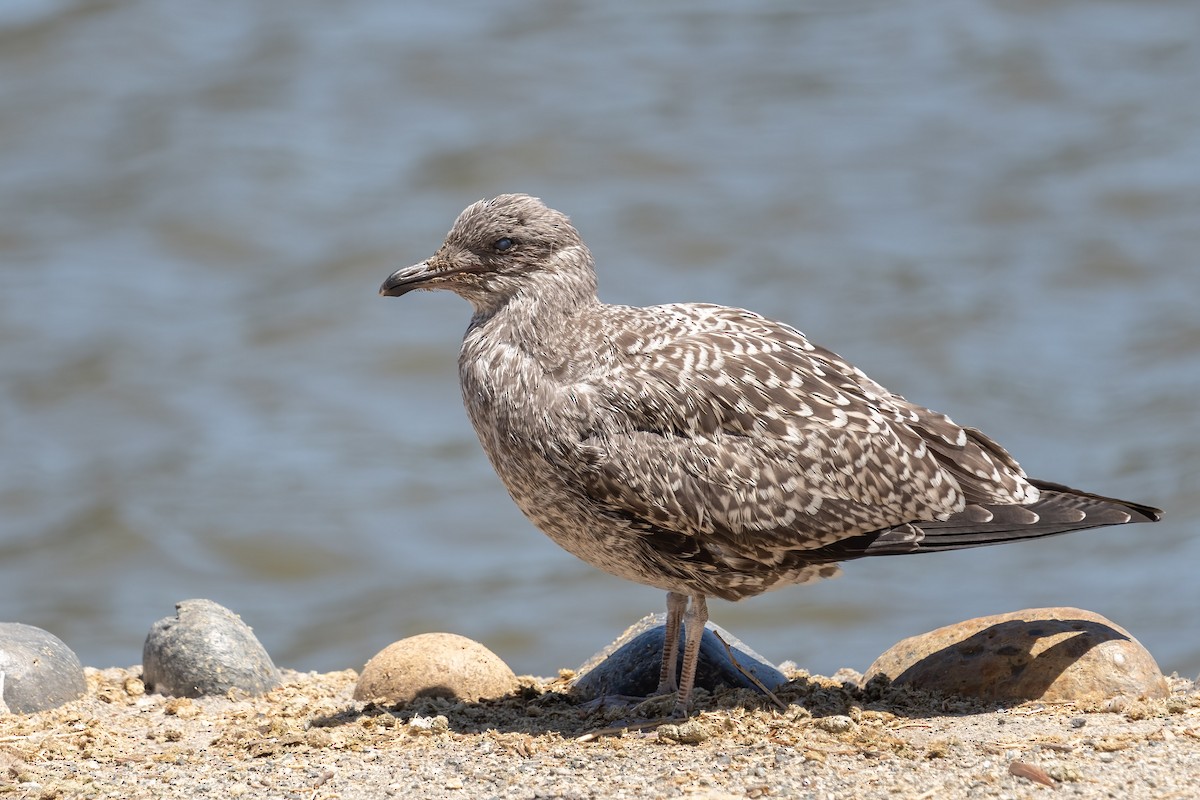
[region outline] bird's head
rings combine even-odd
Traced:
[[[546,206],[537,198],[522,194],[506,194],[472,204],[460,214],[439,249],[425,261],[393,272],[380,287],[380,295],[400,296],[417,289],[444,289],[452,291],[470,301],[479,312],[497,307],[527,286],[544,281],[569,285],[582,282],[594,294],[594,277],[590,255],[567,216]]]

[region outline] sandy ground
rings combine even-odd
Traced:
[[[87,696],[52,712],[0,717],[0,797],[220,798],[594,798],[653,797],[924,798],[973,797],[1200,798],[1200,695],[1192,681],[1172,679],[1172,696],[1164,701],[1116,701],[1094,708],[1032,703],[999,710],[877,686],[865,692],[836,679],[800,674],[778,694],[785,708],[744,690],[698,695],[693,719],[677,726],[595,736],[629,709],[582,709],[562,694],[565,674],[552,682],[523,677],[521,696],[475,705],[430,698],[397,709],[353,701],[354,671],[324,674],[285,672],[283,686],[263,697],[233,696],[188,700],[146,694],[137,669],[89,670]]]

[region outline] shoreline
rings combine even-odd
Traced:
[[[748,690],[698,692],[695,711],[686,723],[579,740],[628,713],[614,708],[589,712],[564,696],[568,671],[553,679],[522,678],[515,696],[476,703],[425,697],[399,708],[352,700],[357,672],[305,673],[283,670],[283,685],[259,698],[233,691],[227,696],[190,699],[147,694],[138,668],[87,669],[88,690],[83,699],[37,714],[0,716],[0,789],[14,797],[191,798],[207,797],[405,798],[770,797],[882,797],[902,799],[969,796],[1016,798],[1039,796],[1053,787],[1073,797],[1195,797],[1200,791],[1200,696],[1193,681],[1172,676],[1170,697],[1162,701],[1116,699],[1097,707],[1031,702],[1008,708],[986,708],[966,700],[925,695],[896,687],[856,689],[847,670],[832,679],[794,671],[778,694],[784,710]]]

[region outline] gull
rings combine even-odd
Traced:
[[[709,596],[734,601],[780,587],[834,577],[842,561],[865,557],[942,551],[1029,539],[1081,529],[1161,519],[1160,510],[1028,477],[1010,453],[986,435],[891,392],[836,354],[810,341],[797,329],[746,310],[704,303],[679,303],[642,307],[603,303],[598,297],[593,257],[567,216],[524,194],[506,194],[466,207],[432,257],[389,275],[379,293],[399,297],[414,290],[448,290],[467,300],[474,309],[457,360],[465,409],[497,474],[522,512],[559,546],[602,571],[668,592],[660,694],[677,693],[672,717],[687,716]],[[684,645],[677,679],[681,626]]]

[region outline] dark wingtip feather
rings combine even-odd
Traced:
[[[925,535],[916,550],[941,550],[965,548],[1047,536],[1079,530],[1139,522],[1151,522],[1160,520],[1162,513],[1159,509],[1110,497],[1079,491],[1061,484],[1030,480],[1042,492],[1039,501],[1026,505],[990,506],[974,506],[943,521],[917,523]],[[990,513],[991,517],[982,522],[980,516]]]
[[[1129,522],[1156,522],[1162,519],[1163,511],[1157,508],[1132,502],[1081,491],[1061,484],[1038,480],[1029,481],[1040,490],[1050,492],[1062,497],[1072,497],[1079,498],[1077,502],[1080,507],[1086,506],[1085,513],[1091,513],[1087,509],[1094,509],[1098,513],[1104,505],[1115,511],[1120,511],[1128,515],[1128,519],[1117,520],[1113,522],[1097,522],[1098,525],[1109,524],[1119,524]]]
[[[1162,519],[1162,510],[1153,507],[1081,491],[1056,483],[1033,480],[1033,484],[1043,493],[1039,501],[1026,505],[972,505],[943,521],[916,521],[892,528],[852,537],[813,551],[834,561],[870,556],[962,549],[1044,537],[1078,530],[1139,522],[1153,522]]]

